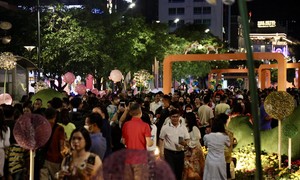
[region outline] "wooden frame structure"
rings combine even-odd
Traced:
[[[235,53],[233,54],[198,54],[176,55],[170,55],[166,57],[165,58],[163,64],[163,91],[166,95],[167,94],[171,92],[172,80],[172,63],[175,62],[196,61],[210,61],[214,60],[218,61],[223,60],[247,60],[246,53]],[[278,64],[278,91],[286,91],[286,87],[285,82],[287,75],[286,68],[288,63],[286,61],[283,54],[279,53],[275,53],[265,52],[263,53],[253,53],[253,59],[258,60],[277,60]]]

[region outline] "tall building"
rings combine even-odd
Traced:
[[[203,24],[207,25],[211,33],[216,36],[223,40],[223,5],[222,1],[216,1],[216,5],[210,5],[204,0],[159,0],[158,20],[163,23],[169,23],[170,31],[174,31],[178,27],[183,24],[191,23],[192,24]]]

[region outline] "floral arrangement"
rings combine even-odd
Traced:
[[[148,71],[143,69],[144,70],[139,70],[138,72],[134,73],[134,77],[133,81],[134,80],[136,84],[136,87],[147,89],[149,88],[149,81],[153,79],[153,75],[151,75]]]
[[[43,81],[39,80],[41,81],[36,82],[34,87],[35,89],[36,94],[39,90],[40,91],[44,89],[48,89],[49,88],[48,84]]]

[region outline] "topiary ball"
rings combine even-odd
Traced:
[[[297,135],[298,133],[298,129],[295,125],[291,123],[288,123],[284,125],[283,128],[283,134],[288,137],[291,138]]]
[[[293,112],[294,108],[294,100],[293,96],[288,93],[284,91],[275,91],[273,92],[272,92],[267,96],[265,101],[264,103],[264,107],[268,115],[278,120],[282,120]]]

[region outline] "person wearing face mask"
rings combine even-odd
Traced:
[[[228,113],[230,110],[230,106],[226,103],[227,101],[227,97],[226,95],[222,95],[220,99],[220,103],[216,105],[215,110],[215,116],[217,116],[219,114],[224,113]]]
[[[85,125],[84,127],[89,131],[92,144],[91,142],[90,152],[97,154],[100,158],[102,160],[103,160],[106,150],[107,146],[106,139],[102,136],[101,127],[102,129],[103,120],[100,114],[96,113],[90,113],[85,119]]]
[[[216,87],[216,89],[213,95],[214,98],[217,94],[223,95],[225,93],[223,89],[222,90],[222,85],[220,84],[219,83]]]

